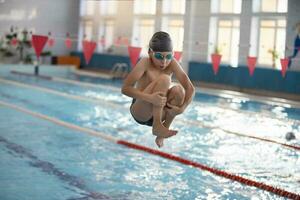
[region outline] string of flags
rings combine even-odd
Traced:
[[[53,37],[51,37],[51,32],[48,36],[40,35],[32,35],[32,45],[36,54],[38,60],[41,53],[47,42],[48,47],[53,47],[55,41]],[[82,42],[84,58],[86,64],[90,64],[89,63],[96,48],[97,43],[93,41],[83,40]],[[128,45],[128,52],[132,68],[135,66],[139,59],[142,48],[140,47],[136,47]],[[213,71],[215,76],[217,75],[221,61],[223,55],[215,53],[211,54],[212,66]],[[249,76],[253,76],[257,60],[257,57],[249,56],[247,58],[247,63],[249,71]],[[281,67],[281,71],[282,77],[285,77],[288,66],[289,61],[288,57],[280,59]],[[72,47],[72,41],[68,33],[64,41],[66,48],[71,49]],[[182,52],[178,51],[174,51],[174,58],[179,62],[182,56]],[[105,45],[105,38],[100,38],[100,45]],[[122,44],[120,37],[117,44],[119,45]],[[12,44],[16,45],[17,41],[12,40]]]
[[[219,68],[219,66],[221,62],[222,55],[220,54],[211,54],[212,65],[213,69],[214,75],[217,75]],[[247,58],[247,63],[249,71],[249,75],[252,76],[253,76],[257,60],[257,57],[249,56]],[[281,71],[282,77],[285,77],[286,73],[288,67],[289,59],[287,56],[286,58],[282,58],[280,59],[281,67]]]
[[[128,46],[130,42],[130,38],[129,40],[128,37],[119,36],[115,39],[114,44],[117,45],[126,45]],[[197,45],[207,46],[207,45],[211,46],[215,46],[215,43],[211,42],[207,42],[191,41],[185,41],[181,41],[184,43],[182,44],[189,43],[199,46]],[[284,48],[286,49],[284,50],[300,50],[300,47],[298,46],[290,46],[286,45]],[[107,42],[103,34],[99,40],[99,43],[103,46],[105,46]],[[50,31],[48,32],[49,40],[48,45],[51,46],[53,46],[53,41],[51,35],[52,34]],[[246,47],[250,48],[251,46],[251,44],[239,44],[236,46],[241,47]],[[76,39],[71,39],[70,37],[70,33],[67,32],[66,35],[67,39],[68,37],[70,41],[79,41]],[[17,37],[14,37],[12,43],[17,41]],[[84,40],[88,37],[87,36],[85,33],[83,36]],[[221,46],[225,46],[229,44],[226,43],[222,43]],[[137,41],[140,39],[138,38],[137,38],[132,39]],[[6,32],[0,31],[0,36],[2,33],[6,33]],[[28,33],[31,35],[34,33],[31,31]],[[92,38],[94,38],[97,36],[93,35],[92,34]],[[61,37],[54,37],[57,38],[63,38]],[[264,45],[261,46],[264,48]],[[51,40],[51,42],[50,39],[51,37],[52,39]]]

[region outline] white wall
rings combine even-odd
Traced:
[[[79,0],[2,0],[0,4],[0,33],[2,36],[4,32],[8,32],[11,26],[18,27],[19,31],[25,28],[30,30],[34,30],[34,33],[39,34],[43,34],[47,35],[50,30],[53,36],[64,37],[67,32],[76,37],[78,32],[79,8]],[[68,54],[69,50],[66,49],[62,40],[56,42],[55,46],[51,50],[54,55]],[[75,49],[77,45],[73,45]]]

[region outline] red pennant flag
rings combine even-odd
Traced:
[[[72,41],[69,37],[67,38],[66,38],[65,42],[65,46],[69,49],[73,48],[72,47]]]
[[[11,43],[11,45],[15,46],[19,43],[18,42],[17,38],[13,37],[15,38],[12,38]]]
[[[257,59],[257,57],[253,57],[249,56],[247,58],[247,62],[250,76],[252,76],[254,72]]]
[[[218,54],[211,54],[211,57],[213,66],[213,70],[215,75],[218,73],[219,66],[220,64],[222,55]]]
[[[179,62],[181,58],[182,54],[183,53],[179,51],[175,51],[174,54],[174,58]]]
[[[53,38],[49,38],[48,42],[48,46],[51,47],[53,47],[55,42]]]
[[[48,39],[48,36],[38,35],[32,35],[32,44],[34,48],[37,58],[39,58],[42,51]]]
[[[280,59],[282,70],[281,69],[282,77],[285,77],[287,68],[289,62],[289,58],[282,58],[284,59]]]
[[[140,56],[140,54],[142,50],[142,49],[143,48],[139,47],[128,46],[128,49],[127,47],[129,55],[132,68],[135,66]]]
[[[86,64],[88,64],[93,54],[97,44],[95,43],[97,42],[88,41],[84,40],[82,43],[83,47],[83,51]]]
[[[133,68],[136,64],[140,55],[140,53],[142,49],[143,48],[138,47],[128,46],[128,52],[129,54],[132,67]]]

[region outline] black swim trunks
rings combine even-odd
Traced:
[[[144,125],[151,126],[152,128],[153,122],[153,117],[151,117],[148,121],[142,122],[144,121],[137,120],[132,114],[132,116],[136,122],[142,125]],[[133,99],[132,102],[131,107],[133,105],[136,100],[137,99]]]

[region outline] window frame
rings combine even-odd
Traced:
[[[165,31],[169,33],[173,41],[173,46],[174,51],[183,51],[183,44],[185,31],[184,30],[184,24],[186,8],[185,6],[185,8],[183,13],[178,13],[170,11],[171,10],[163,7],[166,6],[166,2],[164,5],[164,2],[171,1],[173,0],[162,0],[161,15],[162,22],[160,27],[162,31]],[[177,20],[182,21],[182,26],[179,27],[182,28],[182,38],[174,38],[174,34],[173,36],[171,32],[170,34],[170,21],[172,21],[173,20]],[[175,41],[179,41],[177,40],[181,40],[181,45],[178,45],[178,48],[176,48]],[[184,3],[186,7],[186,5],[186,0],[183,0],[183,4]],[[164,12],[164,10],[167,10],[171,12]]]
[[[278,29],[281,29],[279,28],[286,30],[286,26],[285,24],[285,27],[281,26],[278,26],[278,21],[281,20],[285,20],[287,25],[287,20],[281,17],[262,17],[258,19],[258,28],[257,33],[258,37],[256,49],[258,59],[257,60],[258,65],[269,68],[272,67],[278,69],[282,68],[281,67],[279,61],[279,59],[285,55],[286,51],[285,47],[282,53],[278,50],[281,49],[281,48],[277,46],[278,34]],[[263,21],[275,21],[275,25],[271,27],[271,26],[268,28],[273,28],[274,32],[274,36],[273,47],[274,48],[270,50],[275,50],[279,57],[275,62],[275,66],[272,66],[272,61],[269,63],[267,63],[261,62],[260,55],[261,51],[260,46],[261,46],[260,42],[261,38],[261,27],[262,29],[261,22]],[[284,38],[284,46],[286,46],[286,41]],[[285,32],[285,37],[286,35],[286,31]],[[272,56],[269,57],[272,58]],[[267,28],[269,27],[264,27]]]

